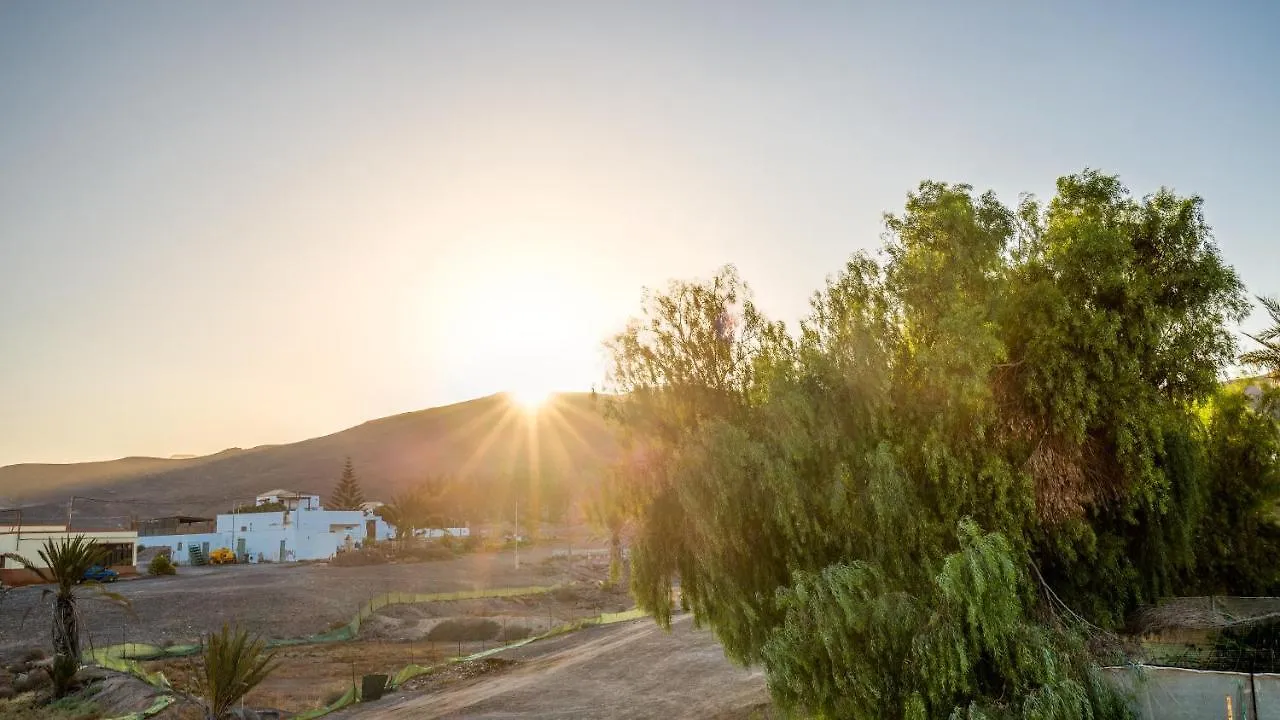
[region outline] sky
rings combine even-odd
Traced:
[[[372,418],[514,389],[585,390],[602,379],[602,341],[638,311],[642,288],[736,264],[767,314],[793,322],[805,313],[809,296],[853,252],[880,246],[883,220],[923,178],[966,183],[1015,203],[1021,191],[1048,197],[1056,177],[1092,167],[1115,173],[1139,196],[1163,186],[1202,196],[1221,251],[1254,294],[1280,294],[1274,171],[1280,163],[1279,3],[1024,3],[472,2],[0,2],[0,464],[211,452],[327,434]]]

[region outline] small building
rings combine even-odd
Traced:
[[[13,525],[0,525],[0,581],[7,585],[19,585],[42,581],[37,573],[26,569],[15,561],[4,559],[2,553],[14,553],[34,562],[40,567],[45,567],[38,553],[49,539],[56,542],[82,535],[104,550],[102,565],[114,568],[123,575],[135,573],[137,554],[138,532],[131,530],[71,530],[65,525]]]
[[[384,540],[394,537],[394,529],[379,516],[360,510],[325,510],[321,504],[319,496],[283,490],[273,490],[256,497],[256,506],[274,508],[284,505],[285,510],[241,511],[217,515],[211,526],[207,520],[182,516],[145,521],[139,525],[141,541],[148,549],[166,547],[175,563],[190,564],[194,548],[206,557],[213,549],[230,548],[242,562],[282,562],[330,559],[340,550],[364,543],[369,539]]]
[[[281,504],[288,510],[296,510],[300,508],[311,509],[321,509],[320,495],[318,495],[280,489],[275,489],[258,495],[255,499],[255,505]]]

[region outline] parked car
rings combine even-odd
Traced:
[[[81,581],[91,581],[101,583],[109,583],[117,581],[119,577],[119,573],[111,569],[99,565],[95,565],[86,570]]]

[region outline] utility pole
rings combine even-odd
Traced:
[[[519,570],[519,543],[520,539],[518,525],[518,494],[515,499],[515,530],[514,534],[515,550],[515,569]]]
[[[69,533],[71,529],[73,509],[75,497],[74,495],[69,498],[69,501],[67,510],[66,531]]]

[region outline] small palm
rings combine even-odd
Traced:
[[[56,590],[45,590],[45,596],[53,595],[52,643],[55,656],[67,663],[73,672],[80,659],[80,623],[78,586],[83,582],[86,571],[104,561],[105,549],[82,535],[68,538],[46,540],[38,553],[39,563],[15,553],[5,553],[3,557],[12,559],[38,575],[45,581],[56,585]],[[128,605],[122,597],[97,588],[102,596],[120,605]],[[96,583],[88,582],[89,587],[97,587]],[[58,687],[60,695],[66,687]]]
[[[1269,314],[1272,326],[1256,335],[1245,334],[1260,346],[1243,354],[1240,359],[1242,364],[1260,368],[1271,378],[1280,379],[1280,299],[1260,297],[1258,299]]]

